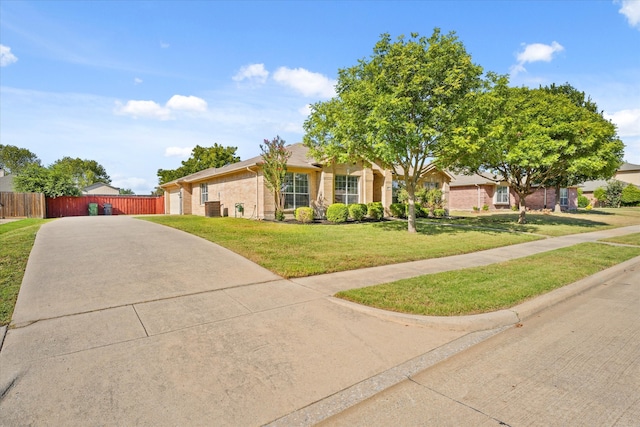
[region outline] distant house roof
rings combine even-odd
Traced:
[[[590,181],[586,181],[580,185],[579,186],[583,191],[584,192],[593,192],[598,188],[602,187],[606,187],[609,183],[605,180],[594,180]]]
[[[484,173],[486,174],[476,174],[470,175],[456,174],[452,174],[453,180],[449,183],[450,187],[456,187],[478,185],[495,185],[499,182],[502,181],[502,177]]]
[[[84,193],[85,192],[89,192],[96,189],[101,188],[107,187],[113,190],[118,191],[121,189],[112,186],[106,183],[98,182],[83,188]]]
[[[170,186],[174,184],[178,184],[182,182],[189,183],[241,171],[253,166],[259,166],[265,161],[261,155],[243,161],[231,164],[218,168],[209,168],[166,183],[160,187]],[[289,168],[296,168],[317,170],[321,170],[321,165],[314,159],[310,159],[308,156],[309,149],[301,143],[297,143],[284,147],[292,154],[286,163]]]
[[[618,170],[618,172],[636,171],[640,171],[640,165],[624,162],[622,165]]]

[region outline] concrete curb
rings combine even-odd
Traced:
[[[1,326],[0,329],[0,351],[2,350],[4,339],[5,339],[8,328],[8,326]]]
[[[473,315],[444,317],[440,316],[428,316],[405,314],[365,306],[333,297],[327,298],[333,302],[365,314],[391,321],[425,327],[434,327],[447,330],[467,332],[489,330],[514,325],[527,318],[543,310],[584,292],[594,287],[602,284],[625,271],[636,268],[640,266],[640,257],[636,257],[573,283],[554,290],[510,308],[488,313]]]

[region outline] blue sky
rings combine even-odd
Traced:
[[[176,169],[195,145],[237,146],[242,160],[259,154],[259,143],[279,135],[289,143],[301,142],[309,104],[331,98],[338,69],[355,65],[358,59],[368,57],[382,32],[394,36],[416,32],[429,37],[435,27],[456,32],[475,62],[488,71],[511,75],[511,84],[531,86],[568,83],[588,94],[618,127],[618,133],[626,145],[625,160],[640,164],[640,0],[620,1],[338,1],[182,2],[160,1],[22,1],[0,0],[0,143],[31,149],[47,165],[65,156],[96,160],[106,168],[115,186],[133,189],[137,194],[147,194],[157,185],[157,168]]]

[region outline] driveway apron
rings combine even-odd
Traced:
[[[332,302],[326,293],[288,281],[219,246],[179,231],[126,216],[64,218],[46,224],[40,230],[30,257],[11,326],[0,352],[0,425],[264,425],[436,349],[465,336],[465,332],[443,330],[383,320]]]

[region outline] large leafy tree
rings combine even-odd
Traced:
[[[346,163],[362,161],[366,164],[376,162],[392,169],[403,181],[408,194],[409,211],[408,232],[415,232],[415,194],[418,182],[425,172],[431,158],[438,155],[442,143],[451,136],[451,131],[460,118],[462,102],[470,91],[479,86],[483,68],[475,64],[453,32],[443,36],[438,28],[428,39],[413,33],[408,40],[403,35],[393,42],[388,34],[383,34],[375,46],[371,58],[358,61],[356,66],[339,70],[335,98],[311,105],[311,114],[304,124],[305,132],[304,142],[315,158]]]
[[[618,139],[612,125],[607,125],[607,120],[603,117],[596,104],[586,95],[569,84],[553,85],[540,88],[550,93],[565,96],[576,106],[585,110],[584,114],[590,121],[600,121],[602,132],[589,138],[580,138],[575,140],[575,150],[564,151],[554,166],[555,172],[546,182],[541,184],[546,187],[555,187],[555,194],[558,195],[561,187],[567,187],[591,180],[604,179],[610,179],[619,167],[622,161],[623,145]],[[556,196],[555,212],[560,212],[560,198]]]
[[[193,148],[191,155],[187,160],[180,162],[183,164],[176,169],[159,169],[157,173],[159,180],[159,184],[163,184],[185,176],[191,174],[213,167],[217,168],[240,161],[240,157],[236,155],[237,147],[227,147],[214,143],[213,147],[202,147],[198,145]]]
[[[59,169],[50,168],[46,168],[38,164],[31,164],[23,168],[19,174],[14,179],[14,185],[18,191],[23,192],[42,193],[47,197],[53,198],[63,196],[80,196],[81,192],[72,176]]]
[[[72,158],[67,156],[58,160],[51,165],[50,169],[54,171],[61,176],[70,176],[77,187],[81,190],[86,187],[95,183],[101,182],[106,184],[110,184],[111,180],[104,167],[94,160],[90,160],[78,158]]]
[[[495,174],[497,180],[506,180],[518,197],[520,208],[519,223],[526,223],[526,197],[535,191],[536,186],[555,183],[560,179],[570,180],[607,173],[621,159],[624,146],[616,135],[615,126],[588,108],[578,105],[568,95],[548,90],[508,87],[506,77],[493,76],[493,85],[471,97],[467,110],[466,126],[456,128],[456,134],[447,148],[446,155],[449,161],[470,172]]]
[[[282,195],[282,191],[287,171],[287,162],[292,153],[285,148],[285,141],[278,136],[271,140],[265,139],[263,144],[260,145],[263,162],[262,167],[265,183],[274,196],[275,210],[275,219],[283,219],[284,201]]]
[[[0,169],[4,169],[8,173],[16,175],[20,173],[26,166],[33,164],[40,165],[41,162],[37,155],[27,149],[11,145],[4,145],[0,144]]]

